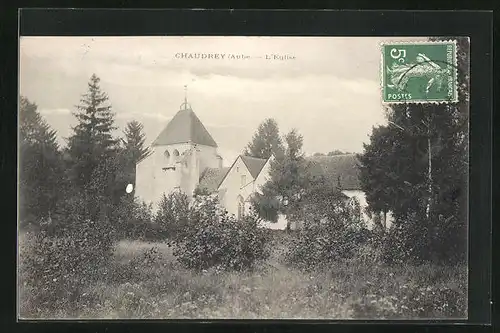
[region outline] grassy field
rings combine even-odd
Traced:
[[[84,292],[88,300],[76,316],[80,318],[104,318],[108,319],[129,318],[189,318],[302,319],[395,319],[460,318],[466,315],[466,267],[411,266],[394,268],[358,262],[346,262],[311,273],[307,273],[287,267],[282,261],[279,251],[274,251],[269,261],[253,273],[219,272],[212,270],[197,273],[180,267],[176,262],[171,249],[167,244],[135,241],[120,241],[115,246],[112,275]],[[158,252],[146,260],[144,253],[154,247]],[[62,311],[57,316],[69,316]]]

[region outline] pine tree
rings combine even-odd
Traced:
[[[37,105],[29,101],[25,96],[20,97],[19,114],[19,183],[20,205],[20,221],[28,220],[35,223],[48,216],[52,210],[53,211],[57,201],[62,178],[62,166],[60,157],[59,147],[57,143],[56,131],[52,130],[37,110]]]
[[[139,122],[134,120],[126,124],[127,126],[124,132],[125,136],[124,144],[124,148],[128,157],[133,164],[134,165],[140,160],[150,154],[150,150],[149,147],[145,147],[145,135],[143,131],[143,125]]]
[[[102,91],[99,84],[101,80],[93,73],[88,84],[88,92],[82,95],[80,102],[74,115],[78,119],[78,124],[73,128],[73,134],[68,141],[68,152],[71,160],[72,168],[72,178],[77,186],[82,187],[90,182],[93,171],[102,161],[115,155],[117,151],[119,141],[113,137],[112,133],[116,128],[114,125],[114,114],[108,101],[108,97],[106,93]]]
[[[270,118],[263,121],[259,126],[251,141],[247,146],[244,152],[244,155],[256,157],[261,158],[269,158],[273,153],[275,157],[278,158],[282,157],[284,153],[283,143],[280,137],[279,130],[277,122],[274,119]]]
[[[145,135],[143,131],[143,125],[135,120],[128,123],[124,133],[125,137],[122,141],[123,145],[119,155],[119,169],[116,180],[117,184],[117,191],[116,195],[120,196],[124,194],[124,190],[128,184],[135,184],[136,167],[136,163],[151,153],[150,148],[145,146]]]

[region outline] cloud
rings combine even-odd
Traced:
[[[21,41],[21,56],[49,59],[57,59],[58,64],[70,74],[99,62],[99,68],[119,71],[162,72],[168,75],[187,71],[192,77],[209,77],[213,75],[232,76],[259,79],[285,76],[291,78],[307,75],[333,75],[343,78],[375,78],[378,73],[372,73],[368,68],[379,63],[380,57],[379,43],[386,40],[404,40],[410,38],[332,37],[191,37],[156,37],[24,37]],[[223,60],[212,60],[176,59],[176,53],[209,53],[245,55],[253,58],[244,60],[228,60],[228,56]],[[296,60],[267,60],[266,57],[274,54],[294,56]],[[423,38],[411,37],[412,40]]]
[[[378,83],[378,82],[372,80],[360,79],[358,80],[343,80],[340,84],[349,90],[357,94],[361,94],[366,95],[364,94],[377,95],[380,91],[380,87]]]
[[[184,98],[184,85],[188,83],[188,99],[194,110],[223,150],[241,151],[251,137],[260,122],[269,117],[277,119],[282,134],[296,127],[304,136],[304,150],[326,152],[335,149],[360,151],[373,124],[381,123],[384,117],[380,100],[380,42],[390,38],[337,37],[333,38],[287,37],[103,37],[23,37],[20,44],[20,91],[38,104],[53,127],[64,133],[74,117],[67,116],[85,92],[90,75],[96,73],[101,79],[101,87],[108,93],[119,126],[122,130],[128,121],[134,119],[143,123],[148,142],[154,139],[178,110]],[[246,54],[254,56],[269,54],[293,54],[297,59],[288,61],[269,61],[262,59],[225,61],[175,60],[176,52],[209,52]]]

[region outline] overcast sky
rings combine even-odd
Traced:
[[[144,124],[148,144],[154,139],[177,111],[184,98],[184,85],[188,85],[188,99],[193,109],[217,142],[226,164],[231,164],[235,156],[240,153],[251,138],[260,122],[269,116],[276,119],[283,134],[295,127],[304,136],[304,149],[307,153],[326,152],[336,149],[352,152],[361,152],[363,142],[367,142],[372,126],[384,123],[380,92],[380,43],[389,38],[357,37],[341,38],[333,37],[65,37],[22,37],[20,44],[20,93],[37,104],[41,113],[62,139],[71,135],[70,127],[76,123],[71,113],[86,89],[89,78],[94,73],[101,78],[101,88],[108,93],[121,132],[127,122],[135,119]],[[176,59],[176,53],[226,54],[224,59]],[[265,55],[287,55],[296,59],[282,60],[267,60]],[[249,56],[245,59],[228,59],[229,54]]]

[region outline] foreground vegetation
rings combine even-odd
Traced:
[[[289,267],[283,261],[280,253],[286,244],[281,236],[282,247],[276,246],[270,258],[253,271],[241,272],[229,272],[210,269],[197,272],[184,268],[176,261],[171,248],[163,242],[121,241],[115,244],[112,262],[105,273],[85,289],[82,297],[72,311],[67,307],[60,307],[56,313],[33,307],[30,298],[32,291],[23,287],[20,300],[21,316],[25,318],[41,317],[74,318],[105,318],[109,319],[128,318],[240,318],[257,319],[274,318],[363,319],[385,319],[459,318],[466,316],[467,302],[466,287],[467,275],[466,266],[452,267],[429,265],[391,267],[359,260],[344,261],[331,266],[308,272]]]

